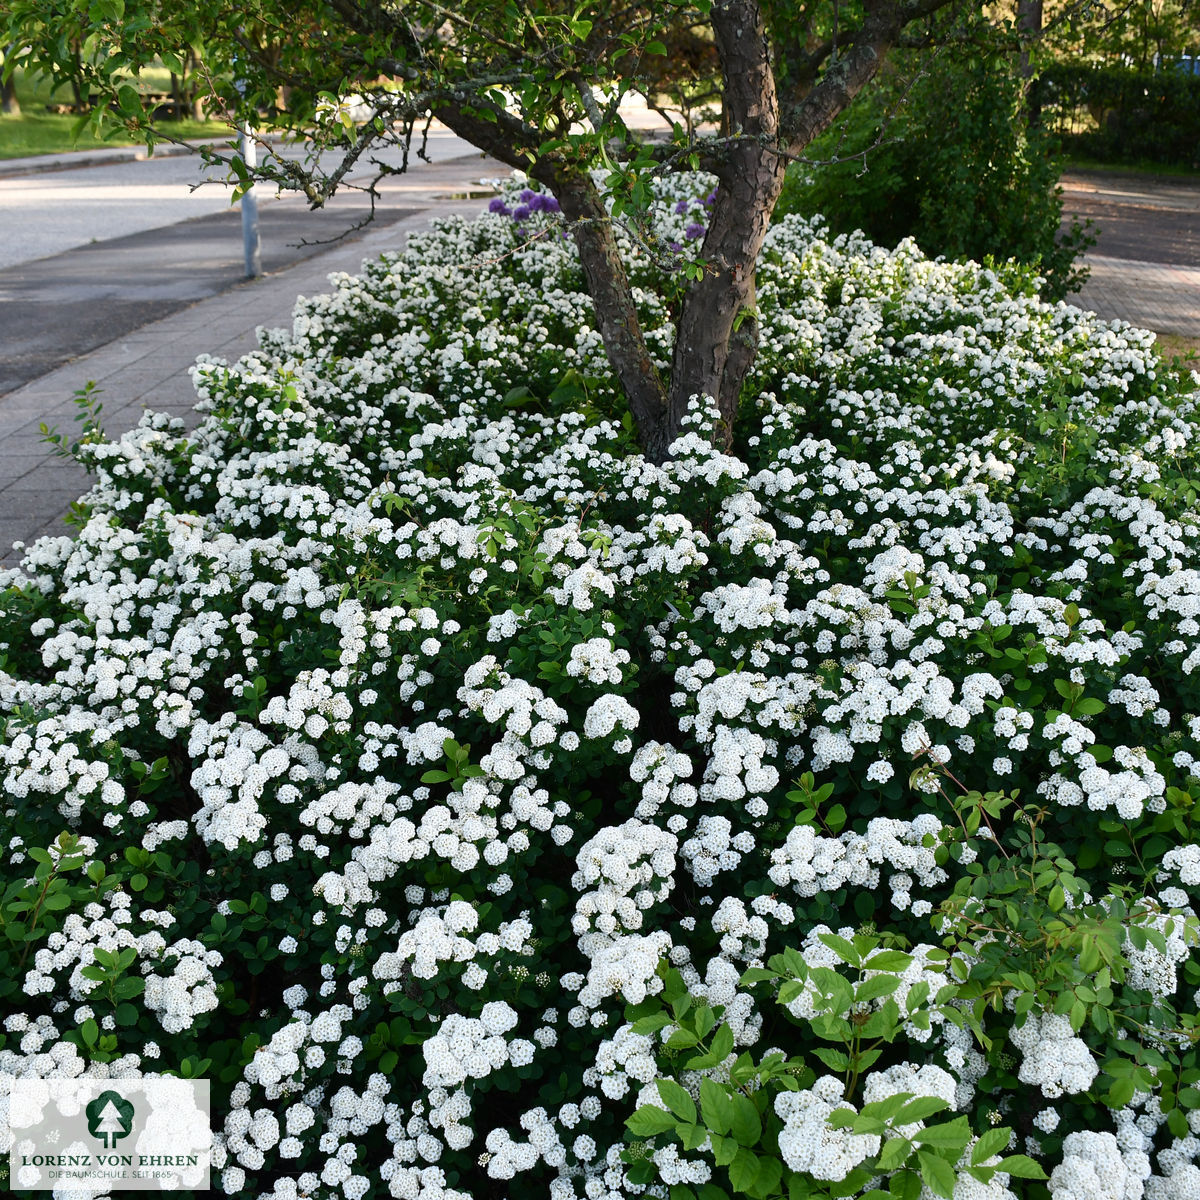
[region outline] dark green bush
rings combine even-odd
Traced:
[[[861,228],[875,241],[892,246],[910,235],[927,254],[952,258],[1011,260],[1036,267],[1044,277],[1043,296],[1057,299],[1078,288],[1085,277],[1074,261],[1094,240],[1077,221],[1064,231],[1057,167],[1047,135],[1029,127],[1025,117],[1021,80],[1011,61],[994,54],[967,59],[943,55],[923,64],[914,83],[903,63],[809,150],[810,161],[791,168],[777,213],[823,214],[837,233]]]
[[[1035,96],[1049,124],[1058,131],[1065,149],[1080,156],[1116,163],[1149,162],[1180,166],[1200,166],[1200,78],[1169,67],[1156,72],[1066,64],[1049,67],[1037,81]]]

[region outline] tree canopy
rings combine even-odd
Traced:
[[[625,391],[643,448],[655,459],[665,458],[691,395],[716,398],[728,438],[743,381],[757,349],[754,268],[789,163],[842,112],[899,42],[928,39],[935,17],[981,9],[973,0],[668,0],[612,6],[556,0],[469,0],[450,6],[435,0],[258,0],[250,5],[213,0],[181,5],[142,0],[11,0],[6,36],[20,47],[10,61],[59,77],[81,71],[95,122],[117,120],[152,141],[161,136],[129,80],[154,61],[180,71],[189,48],[202,47],[211,110],[268,130],[302,132],[320,154],[299,163],[270,155],[251,173],[232,150],[227,159],[244,186],[257,177],[303,193],[318,207],[383,143],[410,147],[432,117],[497,159],[526,172],[556,197],[572,230],[611,364]],[[653,173],[701,166],[718,178],[698,265],[680,283],[673,362],[665,379],[648,352],[619,251],[614,219],[637,231]],[[661,141],[641,138],[622,121],[621,101],[634,92],[657,104],[665,74],[684,108],[718,98],[719,124],[698,130],[689,112]],[[596,181],[597,168],[607,172],[607,197]]]

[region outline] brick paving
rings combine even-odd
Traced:
[[[412,200],[422,210],[385,228],[372,230],[351,244],[338,246],[278,273],[244,283],[127,334],[0,397],[0,562],[12,566],[20,557],[10,546],[44,534],[69,532],[62,514],[88,488],[88,477],[73,463],[51,457],[38,429],[42,421],[66,431],[77,428],[72,394],[90,379],[103,389],[103,427],[113,437],[134,425],[145,408],[169,412],[194,425],[193,398],[188,369],[202,352],[231,360],[254,348],[256,327],[288,325],[297,296],[326,290],[329,273],[359,270],[363,260],[399,246],[409,231],[426,227],[433,216],[452,212],[475,213],[481,209],[481,200],[444,199],[445,195],[469,189],[482,173],[478,162],[439,173],[435,191],[415,185]],[[1200,338],[1200,268],[1095,255],[1088,258],[1092,276],[1074,302],[1107,320],[1123,320],[1162,332]]]
[[[1105,320],[1121,320],[1162,333],[1200,338],[1200,268],[1093,255],[1085,259],[1091,273],[1082,290],[1071,298],[1071,302],[1081,308],[1094,311]]]

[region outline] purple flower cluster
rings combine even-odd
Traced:
[[[515,223],[520,223],[529,218],[531,214],[539,212],[556,213],[561,212],[558,200],[550,194],[537,192],[527,188],[520,192],[517,206],[511,209],[501,197],[497,196],[490,201],[487,211],[505,216],[511,216]]]
[[[695,241],[703,237],[706,231],[706,226],[701,220],[693,219],[684,229],[684,238],[689,241]],[[688,215],[690,210],[696,202],[691,200],[683,199],[676,203],[674,210],[675,214],[681,216]],[[702,208],[711,208],[715,200],[717,193],[716,188],[699,203]],[[677,251],[683,248],[679,244],[673,242],[670,247]]]

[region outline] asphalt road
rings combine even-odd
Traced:
[[[244,279],[241,209],[231,208],[227,189],[189,190],[200,167],[194,158],[167,158],[0,179],[0,224],[8,267],[0,266],[0,396],[74,358],[195,302],[217,294]],[[325,208],[314,213],[296,194],[259,201],[263,272],[273,273],[322,251],[369,215],[370,205],[359,190],[340,192]],[[478,163],[479,177],[501,175],[505,170],[453,136],[434,135],[429,149],[433,164],[411,162],[410,173],[382,182],[373,225],[379,229],[408,215],[446,187],[440,179],[462,180],[463,166]]]
[[[0,396],[72,359],[199,300],[215,295],[244,280],[240,211],[226,209],[176,224],[83,246],[0,272]],[[312,213],[295,200],[265,206],[259,214],[263,272],[272,273],[328,248],[313,241],[337,237],[369,214],[368,204],[344,204],[327,213]],[[381,227],[415,211],[389,203],[378,211],[376,221]]]
[[[197,217],[229,211],[231,190],[215,171],[207,172],[199,156],[181,155],[0,178],[0,270],[77,248],[169,226]],[[477,152],[469,144],[446,132],[432,132],[427,152],[435,164]],[[381,187],[384,197],[399,193],[428,166],[412,156],[409,175],[387,179]],[[256,191],[262,213],[277,203],[297,202],[294,194],[281,201],[263,184]],[[346,189],[333,199],[332,206],[361,203],[363,198]],[[377,156],[386,163],[398,166],[402,158],[397,151],[387,150]],[[347,184],[364,183],[371,174],[360,170],[352,171]],[[299,158],[300,148],[279,149],[287,158]]]

